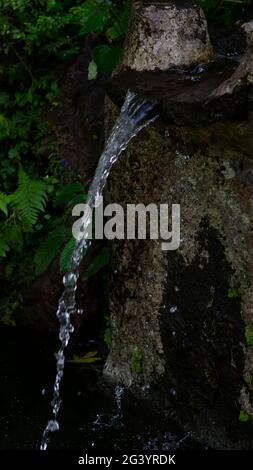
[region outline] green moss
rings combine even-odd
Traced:
[[[251,385],[252,383],[252,377],[250,373],[248,372],[246,372],[244,376],[245,383],[248,385]]]
[[[246,343],[248,347],[253,347],[253,327],[247,326],[246,325],[245,331],[245,335]]]
[[[239,295],[237,290],[233,288],[229,288],[228,291],[228,298],[232,299],[233,298],[237,298]]]
[[[240,422],[247,422],[251,419],[250,418],[246,411],[244,410],[240,410],[239,419]]]
[[[131,367],[132,371],[136,374],[140,374],[143,373],[142,362],[142,353],[140,349],[137,348],[136,347],[132,353],[131,363]]]
[[[104,336],[104,340],[108,347],[109,348],[111,347],[112,343],[112,330],[110,326],[109,326],[105,329]]]

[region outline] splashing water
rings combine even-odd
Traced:
[[[116,410],[116,414],[111,417],[109,425],[111,426],[115,425],[120,424],[123,416],[122,403],[123,398],[125,390],[123,386],[119,385],[118,384],[115,388],[115,392],[114,397],[115,395]]]
[[[60,347],[56,355],[56,359],[57,371],[55,379],[52,403],[51,401],[53,419],[49,420],[43,433],[40,448],[42,450],[46,450],[48,446],[50,434],[51,433],[59,430],[58,416],[61,404],[60,391],[60,387],[64,372],[65,360],[65,350],[68,345],[71,333],[73,333],[74,329],[71,318],[76,311],[76,292],[79,273],[79,267],[83,257],[83,253],[88,247],[90,242],[86,238],[89,225],[92,219],[92,211],[98,204],[108,177],[111,168],[128,144],[142,129],[146,127],[158,117],[148,118],[149,112],[153,109],[154,104],[138,97],[135,93],[129,91],[127,95],[119,116],[113,128],[104,150],[100,158],[94,178],[88,193],[87,204],[90,210],[83,218],[79,238],[72,256],[69,270],[63,278],[64,291],[59,301],[57,315],[60,325],[59,337],[60,343]]]
[[[116,414],[114,414],[110,415],[108,420],[108,415],[104,414],[97,414],[95,419],[93,423],[93,431],[101,430],[101,429],[105,428],[109,428],[121,425],[121,421],[123,417],[122,402],[124,395],[125,390],[123,386],[119,385],[116,385],[114,393],[115,402],[116,406]]]
[[[124,393],[124,387],[119,385],[117,385],[115,389],[115,397],[117,408],[117,416],[120,417],[122,416],[122,400]]]

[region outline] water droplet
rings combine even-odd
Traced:
[[[71,287],[75,286],[75,285],[77,281],[77,276],[73,273],[69,273],[65,275],[63,279],[63,283],[65,287]]]
[[[178,308],[177,306],[172,306],[170,309],[170,313],[173,314],[175,314],[177,312]]]
[[[150,384],[145,384],[142,388],[143,392],[146,392],[150,390]]]

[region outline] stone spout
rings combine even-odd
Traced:
[[[213,37],[209,35],[207,22],[203,10],[191,1],[179,2],[169,1],[138,1],[133,3],[122,58],[112,77],[108,90],[108,94],[116,104],[122,104],[117,98],[125,93],[126,89],[131,89],[148,98],[158,102],[158,113],[167,122],[182,125],[188,125],[199,126],[213,122],[228,120],[239,120],[246,119],[253,103],[250,96],[253,79],[253,46],[252,21],[238,26],[235,34],[238,38],[243,36],[245,45],[235,57],[231,57],[229,43],[234,42],[235,36],[229,39],[229,29],[227,35],[226,47],[220,47],[224,39],[220,38],[217,30]]]
[[[213,55],[213,51],[208,32],[206,19],[202,9],[191,1],[183,2],[167,1],[151,2],[137,1],[133,3],[130,19],[129,28],[121,64],[122,69],[125,67],[135,71],[166,70],[180,67],[185,68],[200,63],[206,63]]]

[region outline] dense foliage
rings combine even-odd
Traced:
[[[20,305],[22,288],[46,270],[59,251],[63,250],[60,259],[60,266],[62,271],[66,270],[74,245],[71,235],[71,206],[76,203],[85,201],[85,186],[75,175],[64,172],[64,163],[58,155],[50,125],[43,116],[49,110],[58,106],[59,88],[58,84],[57,67],[79,53],[86,34],[93,31],[102,37],[102,45],[94,49],[88,73],[90,79],[94,79],[99,72],[110,73],[117,61],[128,18],[128,1],[114,3],[106,0],[3,0],[0,4],[1,41],[0,46],[0,223],[0,273],[2,288],[0,304],[0,314],[3,321],[10,322],[10,314]],[[95,266],[102,266],[106,257],[103,252],[95,261]],[[92,275],[93,264],[87,274]]]
[[[251,3],[251,0],[197,0],[197,2],[203,9],[209,21],[212,22],[223,25],[225,24],[227,25],[232,23],[242,17],[246,12]]]
[[[1,0],[0,5],[0,209],[0,279],[1,283],[0,316],[6,322],[11,322],[10,316],[22,301],[20,294],[23,288],[45,271],[58,253],[62,252],[60,258],[60,267],[62,271],[66,270],[74,245],[71,235],[71,207],[75,203],[84,201],[86,188],[77,176],[65,171],[64,162],[58,154],[50,124],[45,117],[50,108],[56,108],[59,104],[58,66],[67,61],[79,53],[83,44],[85,35],[90,32],[97,33],[101,39],[101,45],[93,49],[88,72],[88,79],[95,79],[98,73],[110,73],[117,62],[128,20],[129,1],[90,0]],[[250,4],[250,0],[198,0],[210,19],[217,22],[229,23],[240,15],[245,7]],[[86,275],[92,275],[108,261],[108,253],[104,251],[94,260]]]

